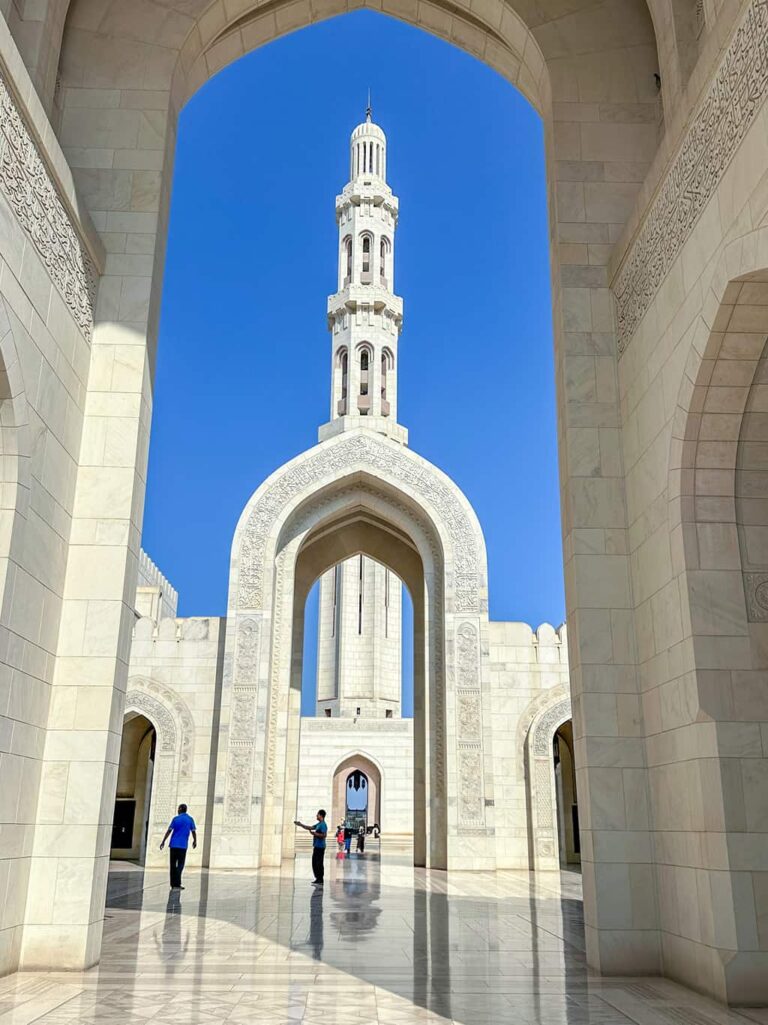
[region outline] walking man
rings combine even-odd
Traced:
[[[160,845],[162,851],[170,835],[170,886],[172,890],[182,890],[181,880],[186,857],[190,833],[193,841],[193,850],[197,845],[196,825],[192,817],[187,814],[187,804],[179,804],[178,813],[172,820]]]
[[[317,812],[315,825],[306,825],[297,820],[293,823],[299,827],[305,829],[311,833],[313,837],[312,867],[314,876],[313,885],[324,886],[324,858],[326,846],[326,838],[328,827],[325,821],[326,812],[323,808]]]

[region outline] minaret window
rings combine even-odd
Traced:
[[[389,252],[389,241],[386,237],[382,237],[380,241],[380,261],[379,265],[380,283],[383,287],[387,287],[387,275]]]
[[[361,373],[360,384],[360,395],[364,396],[368,395],[370,355],[367,349],[363,349],[360,358],[360,369]]]
[[[390,412],[390,404],[387,397],[387,383],[388,373],[394,364],[394,358],[389,348],[382,351],[381,362],[381,415],[388,416]]]
[[[340,390],[337,411],[340,416],[346,415],[347,411],[348,385],[348,354],[346,348],[341,348],[338,354],[338,372],[340,375]]]
[[[363,284],[371,284],[371,235],[364,235],[362,239],[362,267],[361,280]]]
[[[350,283],[352,275],[352,241],[351,237],[347,237],[344,241],[344,274],[343,285],[345,286]]]

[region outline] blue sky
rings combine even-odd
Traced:
[[[405,304],[399,373],[399,419],[410,431],[410,445],[450,474],[471,500],[485,532],[489,561],[491,618],[560,623],[564,616],[543,143],[541,121],[522,96],[494,72],[460,50],[384,15],[360,11],[324,22],[268,45],[221,72],[192,98],[181,115],[163,296],[143,545],[179,591],[181,615],[225,615],[231,537],[241,510],[262,479],[283,462],[312,445],[329,409],[329,337],[325,325],[325,303],[337,282],[334,200],[348,177],[348,134],[362,118],[369,86],[376,120],[388,135],[388,179],[402,205],[396,243],[395,285]]]

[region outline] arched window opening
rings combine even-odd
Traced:
[[[352,274],[352,237],[347,237],[344,241],[344,270],[343,285],[345,286],[350,283]]]
[[[366,284],[371,283],[371,235],[364,235],[362,241],[362,260],[361,283]]]
[[[382,415],[386,416],[389,415],[390,409],[389,403],[387,400],[387,358],[385,354],[382,354],[381,359],[381,409]]]
[[[338,362],[340,374],[340,394],[337,409],[338,415],[342,416],[346,415],[347,411],[348,383],[348,355],[346,347],[339,352]]]
[[[388,277],[388,265],[390,246],[389,241],[386,237],[382,237],[380,241],[380,256],[379,261],[380,283],[383,287],[387,287]]]
[[[358,410],[361,415],[368,415],[371,408],[371,399],[369,386],[371,382],[371,350],[367,344],[363,344],[359,350],[359,380],[360,378],[358,401]]]
[[[363,396],[368,395],[369,373],[369,365],[370,361],[369,352],[365,349],[361,352],[360,361],[361,380],[360,387],[360,395]]]

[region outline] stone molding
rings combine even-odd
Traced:
[[[699,106],[671,165],[621,265],[613,286],[617,308],[617,341],[619,353],[623,353],[667,274],[690,235],[700,215],[713,195],[736,150],[768,93],[768,0],[752,0],[730,42],[708,91]]]
[[[97,276],[95,267],[70,218],[37,146],[16,104],[5,79],[0,72],[0,189],[30,239],[83,336],[90,341],[93,324]]]

